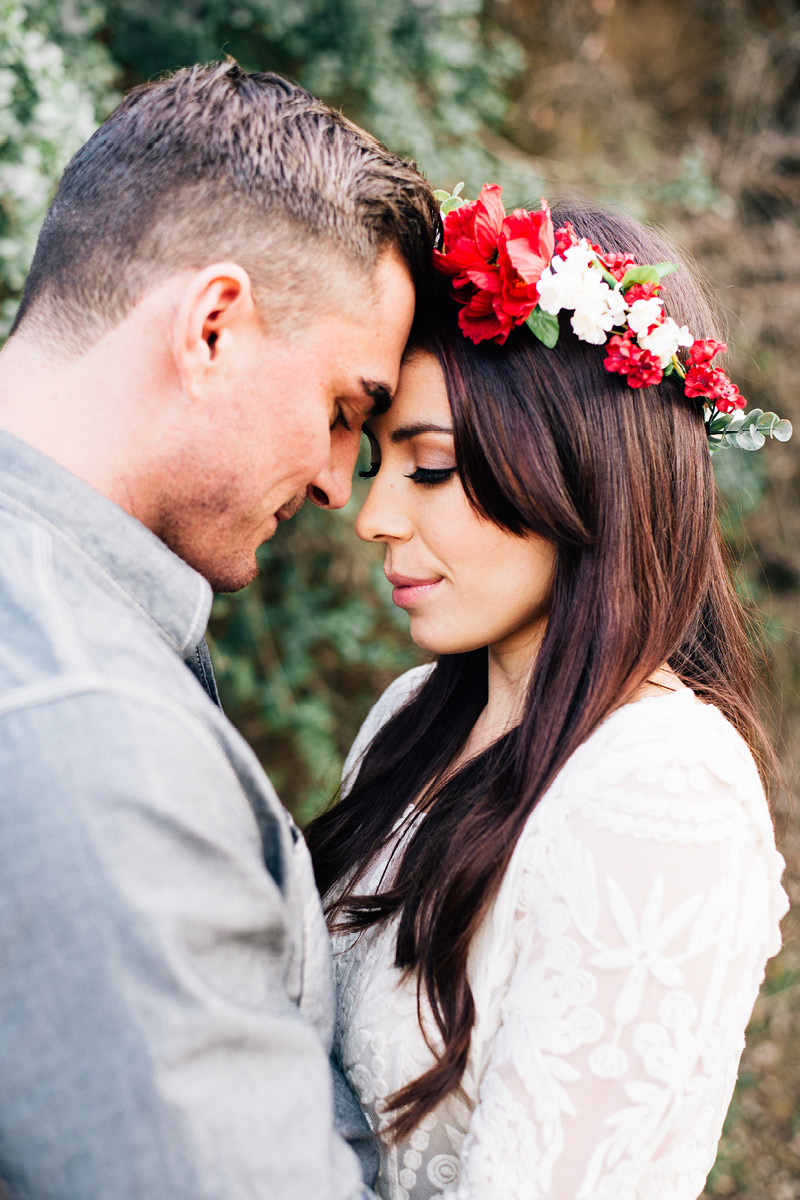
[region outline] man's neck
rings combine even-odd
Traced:
[[[118,344],[98,345],[79,357],[55,359],[34,339],[18,333],[10,338],[0,354],[0,429],[19,438],[58,463],[140,520],[144,519],[140,497],[143,490],[136,484],[145,469],[142,430],[145,417],[137,423],[132,420],[133,393],[146,386],[141,370]]]

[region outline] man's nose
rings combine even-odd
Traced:
[[[350,498],[352,487],[352,470],[355,462],[350,464],[349,472],[344,464],[329,462],[325,468],[313,479],[306,489],[306,496],[317,506],[326,509],[338,509],[344,507]]]
[[[350,498],[351,490],[351,480],[341,481],[335,473],[327,472],[317,477],[316,481],[308,485],[306,495],[318,507],[326,509],[338,509],[344,507]]]
[[[341,431],[334,431],[331,435],[330,451],[328,460],[325,466],[312,480],[306,491],[308,498],[319,507],[327,509],[338,509],[344,507],[350,498],[352,487],[352,480],[360,445],[360,435],[349,431],[345,434]]]

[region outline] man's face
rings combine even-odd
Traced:
[[[288,337],[266,332],[256,320],[236,333],[236,347],[186,451],[174,465],[174,483],[155,532],[219,591],[234,591],[246,585],[256,575],[256,549],[274,534],[278,521],[295,513],[305,492],[325,507],[339,508],[347,502],[364,419],[375,410],[384,411],[397,385],[401,357],[413,318],[414,290],[408,270],[395,253],[387,250],[380,259],[370,282],[356,271],[329,305]]]

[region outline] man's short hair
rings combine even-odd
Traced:
[[[27,320],[66,350],[78,351],[117,325],[148,290],[177,271],[222,260],[235,260],[249,272],[258,301],[280,316],[307,309],[323,289],[331,250],[339,259],[369,275],[383,249],[394,247],[406,262],[418,292],[427,290],[438,212],[430,186],[415,167],[303,89],[272,73],[246,73],[233,61],[194,66],[133,90],[69,162],[42,228],[14,328]]]

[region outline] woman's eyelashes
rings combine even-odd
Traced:
[[[406,476],[414,482],[423,485],[431,486],[443,483],[450,479],[456,471],[456,467],[438,468],[427,468],[418,466],[414,471]]]
[[[446,468],[426,468],[418,466],[405,477],[416,483],[428,486],[432,486],[443,483],[450,479],[457,469],[455,466]],[[380,461],[373,461],[368,470],[359,470],[358,475],[363,479],[373,478],[377,475],[380,468]]]
[[[402,458],[406,459],[405,465],[414,467],[411,471],[403,470],[403,476],[415,483],[425,486],[433,486],[444,483],[454,475],[457,469],[452,462],[452,445],[448,451],[437,445],[432,447],[422,445],[409,449],[408,458],[404,449],[401,454],[400,461],[395,461],[396,450],[391,450],[391,461],[395,464],[394,469],[401,470]],[[381,468],[382,460],[380,445],[372,430],[368,427],[364,427],[363,432],[369,443],[370,453],[370,465],[368,469],[357,471],[360,477],[366,479],[375,478]],[[429,461],[444,463],[449,465],[435,466],[423,466],[417,461],[420,457]],[[403,438],[404,443],[411,440]]]

